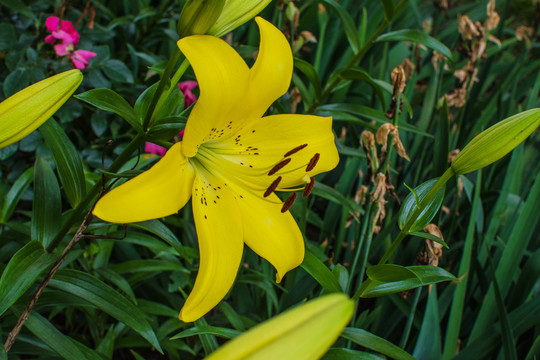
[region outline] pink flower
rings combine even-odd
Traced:
[[[197,97],[193,94],[191,90],[192,90],[199,85],[196,81],[186,81],[178,83],[179,90],[180,89],[184,96],[184,109],[188,108],[191,105],[197,100]],[[164,156],[167,150],[167,149],[161,146],[149,142],[145,142],[145,152],[158,155],[160,156]],[[184,134],[184,129],[179,134],[180,138],[182,138]]]
[[[58,56],[69,56],[75,69],[85,69],[88,65],[88,60],[98,55],[96,53],[86,50],[74,50],[78,43],[80,37],[70,21],[61,21],[58,17],[52,16],[47,18],[45,24],[47,29],[52,33],[45,38],[45,42],[53,44],[58,40],[62,42],[54,46],[55,51]]]
[[[76,69],[84,69],[87,67],[89,59],[94,57],[98,55],[94,52],[93,52],[86,50],[76,50],[71,54],[69,55],[73,64]]]
[[[52,16],[47,18],[45,24],[47,28],[51,33],[51,35],[49,35],[45,38],[45,42],[52,44],[57,40],[61,40],[63,45],[67,46],[72,45],[76,47],[80,38],[79,34],[75,29],[70,21],[61,20],[57,17]]]
[[[198,86],[197,82],[195,81],[184,81],[184,82],[177,83],[180,90],[181,90],[184,96],[184,109],[185,109],[192,105],[197,99],[195,95],[193,94],[191,90]]]

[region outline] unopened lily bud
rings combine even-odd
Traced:
[[[528,137],[536,128],[540,126],[540,109],[538,108],[519,113],[498,123],[484,131],[474,138],[456,157],[450,166],[456,174],[465,174],[484,167],[498,160],[510,152]]]
[[[25,88],[0,103],[0,148],[5,147],[23,138],[35,130],[53,115],[67,100],[79,86],[83,78],[83,76],[80,70],[74,69],[52,76]]]
[[[209,356],[207,360],[230,359],[263,359],[299,360],[319,359],[335,341],[351,318],[354,308],[354,302],[345,295],[340,293],[335,293],[315,299],[279,315],[256,326],[227,343]]]
[[[187,36],[191,35],[206,34],[210,28],[214,25],[220,16],[225,6],[226,0],[189,0],[184,6],[180,15],[177,28],[178,33],[181,38]]]
[[[231,31],[253,18],[269,4],[271,0],[226,0],[225,5],[218,19],[208,31],[207,34],[208,34],[220,37]]]

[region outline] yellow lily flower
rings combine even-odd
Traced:
[[[268,21],[256,18],[262,36],[258,57],[252,68],[248,67],[238,53],[220,38],[206,35],[194,35],[179,40],[178,45],[193,67],[200,89],[200,96],[191,113],[182,141],[172,146],[163,158],[149,170],[111,191],[98,201],[93,212],[97,217],[110,222],[127,223],[163,217],[176,213],[192,197],[192,208],[199,241],[200,267],[194,286],[180,313],[180,319],[186,322],[195,321],[214,307],[227,294],[233,283],[241,261],[244,243],[277,269],[276,281],[280,281],[286,272],[298,266],[303,261],[304,245],[302,234],[288,210],[296,196],[294,192],[284,204],[273,192],[304,188],[304,196],[310,193],[314,183],[313,175],[333,169],[339,160],[331,127],[332,118],[304,115],[278,115],[262,117],[273,102],[287,91],[292,77],[293,61],[290,47],[284,35]]]

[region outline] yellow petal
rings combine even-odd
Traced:
[[[300,265],[304,257],[304,241],[301,233],[293,217],[289,212],[281,213],[282,203],[274,193],[267,198],[262,198],[253,194],[248,191],[241,191],[242,198],[238,198],[239,207],[242,214],[242,219],[245,243],[254,251],[259,255],[271,263],[277,269],[276,281],[280,282],[285,273]]]
[[[320,173],[332,170],[340,162],[332,131],[332,118],[307,115],[274,115],[255,120],[246,125],[235,137],[224,139],[218,143],[204,145],[226,160],[220,163],[222,171],[235,176],[239,182],[263,192],[278,176],[283,177],[277,189],[283,189],[298,186],[306,183],[310,177]],[[275,166],[290,158],[288,163],[272,175],[268,175]],[[315,166],[309,170],[308,165],[314,157],[319,158]],[[285,156],[293,150],[303,147],[292,154]]]
[[[0,148],[5,147],[21,139],[29,134],[36,129],[53,115],[69,98],[78,87],[82,80],[83,76],[80,70],[71,70],[50,77],[25,88],[0,103]]]
[[[345,325],[350,321],[354,308],[354,302],[342,294],[330,294],[308,302],[260,324],[227,343],[209,356],[206,360],[246,360],[250,359],[257,360],[304,360],[319,359],[338,337]]]
[[[243,60],[236,51],[221,39],[211,36],[198,35],[186,37],[178,41],[178,45],[194,69],[200,90],[200,96],[191,113],[185,129],[185,133],[183,138],[184,146],[183,150],[186,157],[193,157],[202,141],[210,141],[221,136],[232,128],[238,128],[243,120],[242,115],[245,111],[245,99],[248,88],[248,79],[249,69]]]
[[[265,20],[257,18],[261,34],[259,54],[253,68],[249,69],[243,60],[233,48],[219,38],[204,35],[187,37],[178,41],[178,45],[194,69],[200,89],[200,96],[191,114],[186,126],[184,138],[184,154],[188,157],[194,156],[200,144],[227,137],[233,134],[247,122],[262,116],[273,102],[287,91],[291,80],[293,64],[292,53],[289,44],[282,32]]]
[[[250,88],[248,101],[255,117],[262,117],[271,104],[281,96],[288,90],[290,84],[293,71],[293,58],[291,48],[284,34],[276,27],[264,19],[257,17],[256,21],[259,27],[260,33],[260,43],[258,55],[255,63],[250,70],[250,80],[249,84]]]
[[[190,198],[194,179],[194,169],[183,155],[181,148],[183,143],[177,143],[169,149],[163,158],[150,169],[107,193],[98,201],[92,213],[103,220],[115,223],[128,223],[153,219],[173,214],[183,207]]]
[[[243,250],[241,215],[234,195],[225,183],[198,167],[193,192],[193,212],[198,238],[200,257],[200,267],[194,286],[179,315],[180,320],[187,322],[195,321],[204,315],[220,302],[230,289],[234,281],[241,261]]]

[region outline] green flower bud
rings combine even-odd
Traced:
[[[511,151],[527,138],[536,128],[540,126],[540,109],[532,109],[512,116],[498,123],[484,131],[474,138],[456,157],[451,165],[452,170],[457,174],[465,174],[487,166],[501,158]]]
[[[80,70],[75,69],[52,76],[25,88],[0,103],[0,148],[5,147],[23,138],[39,127],[55,113],[73,93],[78,87],[82,81],[83,76]]]
[[[208,30],[208,34],[220,37],[233,30],[254,17],[260,12],[269,4],[271,0],[226,0],[223,11],[213,26]]]
[[[208,31],[216,22],[223,10],[226,0],[188,0],[188,1],[183,8],[178,22],[177,29],[180,38],[191,35],[206,34]]]
[[[354,309],[354,302],[345,295],[340,293],[335,293],[318,298],[279,315],[253,328],[227,343],[209,356],[206,360],[263,359],[300,360],[319,359],[335,341],[351,317]]]

